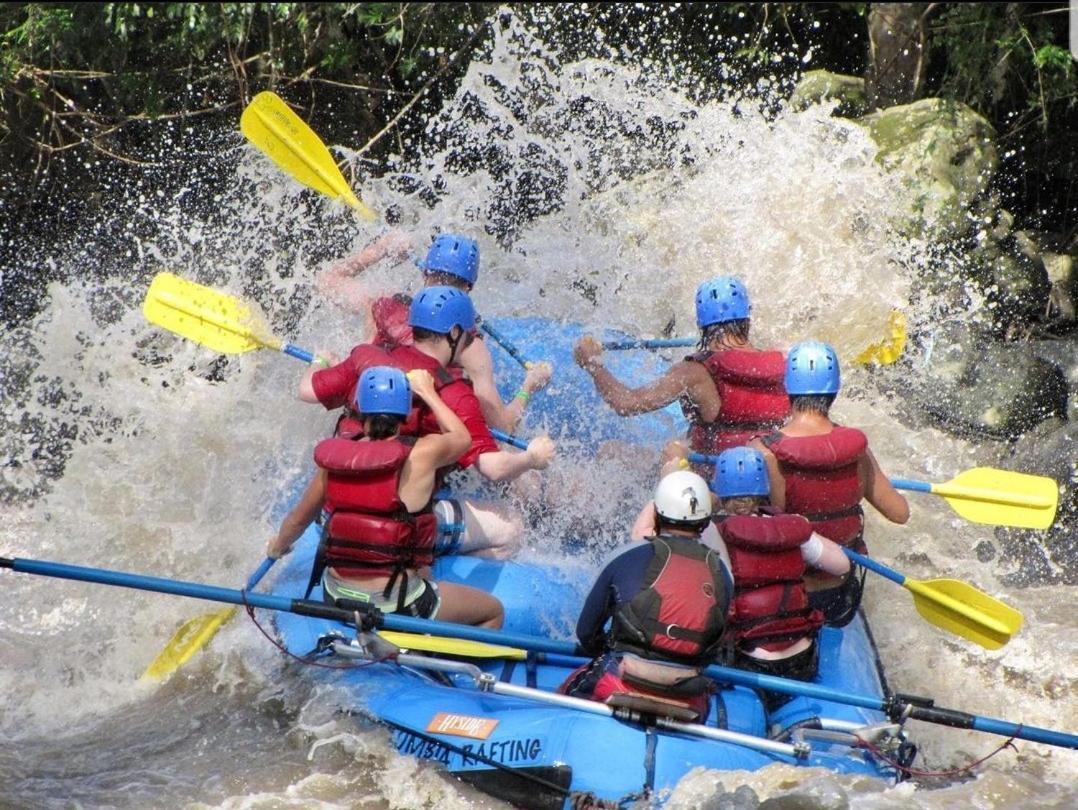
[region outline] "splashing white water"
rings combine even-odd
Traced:
[[[800,112],[743,99],[701,103],[655,72],[598,58],[566,65],[518,19],[509,15],[497,27],[486,59],[472,63],[458,93],[428,128],[425,142],[360,188],[379,211],[393,206],[420,241],[439,228],[478,237],[484,262],[476,303],[485,314],[538,315],[643,334],[692,334],[692,295],[698,283],[721,272],[741,276],[754,295],[757,342],[784,346],[809,335],[833,341],[847,357],[879,336],[888,311],[908,302],[909,271],[936,249],[891,232],[890,215],[905,205],[897,187],[874,162],[874,147],[861,130],[818,107]],[[333,257],[359,248],[377,233],[338,206],[311,197],[245,146],[224,153],[236,163],[236,181],[201,215],[183,208],[182,196],[117,198],[115,217],[139,224],[130,255],[95,261],[93,243],[48,257],[74,282],[52,284],[40,315],[1,338],[5,436],[3,553],[237,585],[257,561],[283,505],[280,493],[306,476],[311,446],[332,426],[332,417],[297,403],[292,395],[301,367],[265,352],[224,359],[145,324],[137,310],[151,274],[162,268],[258,300],[278,331],[302,345],[344,352],[356,339],[355,319],[311,295],[314,276]],[[869,523],[872,551],[913,577],[956,576],[1004,598],[1027,615],[1024,632],[1003,651],[988,653],[951,639],[913,616],[909,595],[881,580],[871,583],[867,605],[894,689],[935,696],[941,705],[1062,729],[1077,728],[1074,590],[1061,586],[1008,591],[971,550],[987,530],[961,522],[940,503],[922,499],[908,528]],[[159,697],[135,679],[180,622],[201,609],[183,600],[6,574],[0,609],[0,735],[23,738],[41,758],[50,737],[89,731]],[[850,367],[837,418],[865,428],[886,470],[940,481],[979,461],[984,451],[931,429],[912,433],[892,418],[902,407],[876,392],[870,372]],[[1075,755],[1029,744],[988,764],[981,782],[914,794],[909,786],[871,793],[877,806],[946,806],[952,802],[1008,807],[1019,786],[1033,784],[1046,801],[1074,801]],[[573,458],[548,473],[558,515],[536,532],[560,533],[587,520],[616,538],[649,488],[649,464],[631,471],[609,459]],[[216,688],[228,694],[237,683],[265,684],[282,675],[273,653],[246,623],[233,623],[202,662]],[[394,805],[440,802],[445,781],[409,783],[414,768],[384,750],[389,765],[365,788]],[[920,725],[915,729],[931,764],[957,764],[991,749],[995,740],[973,733]],[[357,777],[354,767],[299,776],[274,799],[340,806]],[[181,779],[174,798],[252,807],[241,787],[199,792]],[[367,273],[373,291],[416,286],[418,275],[407,266],[382,266]],[[835,790],[866,801],[856,786],[831,778],[825,790],[796,786],[825,805]],[[751,785],[815,777],[766,774],[741,780]],[[25,778],[34,760],[17,760],[4,768]],[[198,679],[176,688],[183,699],[206,688]],[[287,711],[280,722],[297,730],[306,720]],[[612,478],[623,492],[607,499]],[[266,698],[242,693],[255,708]]]

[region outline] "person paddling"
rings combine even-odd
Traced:
[[[601,363],[601,344],[590,335],[580,339],[574,347],[574,356],[578,364],[592,376],[601,397],[620,415],[627,416],[653,411],[679,400],[690,425],[687,437],[691,450],[712,455],[728,448],[743,445],[753,437],[777,429],[788,415],[789,405],[783,386],[784,357],[781,352],[756,349],[749,341],[751,304],[745,286],[736,278],[720,277],[699,285],[695,300],[697,324],[701,331],[700,351],[673,365],[661,378],[641,388],[631,389],[619,382]]]
[[[710,487],[720,499],[716,521],[730,561],[735,591],[727,618],[727,634],[724,640],[729,665],[765,674],[811,681],[818,670],[817,634],[824,621],[822,612],[810,606],[804,579],[807,565],[834,576],[844,576],[851,566],[840,546],[815,532],[805,516],[776,513],[769,508],[770,479],[763,455],[757,450],[744,447],[726,450],[719,455]],[[765,692],[763,699],[769,712],[788,702],[790,696]]]
[[[414,339],[409,321],[410,296],[402,293],[372,299],[365,285],[355,277],[374,264],[388,257],[402,259],[412,250],[409,238],[399,231],[392,231],[373,242],[357,254],[334,265],[319,275],[316,284],[321,292],[347,310],[362,314],[369,312],[374,328],[371,343],[385,349],[413,345]],[[551,378],[552,369],[549,363],[541,362],[531,364],[520,387],[508,404],[502,401],[495,382],[490,351],[480,333],[473,328],[456,362],[471,380],[485,419],[492,426],[510,433],[517,427],[532,396],[545,387]],[[424,274],[424,286],[451,286],[469,294],[478,278],[480,253],[476,240],[456,234],[443,234],[436,237],[423,260],[417,261]]]
[[[512,480],[528,470],[547,468],[555,453],[554,443],[546,436],[533,438],[524,452],[500,451],[488,428],[469,382],[449,370],[462,350],[467,333],[475,324],[474,309],[468,294],[452,287],[427,287],[411,303],[409,321],[415,337],[415,345],[395,347],[387,351],[367,343],[354,348],[347,359],[328,369],[309,368],[300,383],[299,394],[301,401],[320,403],[328,410],[347,406],[350,392],[365,369],[375,365],[391,365],[406,371],[423,368],[434,376],[440,397],[457,414],[472,437],[471,445],[453,466],[463,468],[474,466],[484,478],[495,482]],[[519,547],[524,529],[522,518],[506,505],[471,500],[461,502],[446,498],[435,505],[439,520],[438,553],[473,553],[501,558],[512,556]],[[401,429],[403,435],[422,436],[440,429],[430,409],[417,406],[408,416]],[[350,436],[362,432],[363,424],[355,413],[346,413],[338,423],[337,435]],[[439,478],[452,469],[448,465]]]
[[[811,522],[814,531],[860,553],[868,553],[863,536],[864,516],[860,501],[866,500],[891,523],[904,524],[910,516],[907,500],[893,487],[869,448],[864,432],[832,422],[828,413],[841,387],[840,366],[833,347],[814,340],[796,344],[788,353],[784,385],[790,400],[791,416],[785,427],[751,443],[762,452],[771,472],[772,490],[783,487],[786,512],[803,515]],[[842,626],[853,619],[861,600],[864,571],[857,575],[855,570],[839,578],[823,572],[811,572],[807,578],[811,605],[822,610],[828,624]]]
[[[734,582],[718,554],[700,543],[700,534],[711,523],[712,499],[706,483],[698,474],[683,470],[665,475],[654,492],[656,531],[650,542],[635,546],[608,563],[587,597],[577,623],[577,636],[585,651],[596,659],[572,674],[558,691],[626,706],[636,700],[681,708],[685,719],[705,720],[709,709],[710,682],[700,672],[715,659],[725,625],[725,617]]]
[[[283,556],[324,508],[328,515],[311,583],[322,582],[325,602],[342,606],[356,602],[390,612],[500,629],[504,614],[501,603],[492,595],[474,588],[429,579],[436,529],[432,502],[439,470],[459,459],[470,448],[471,439],[464,423],[440,397],[431,374],[425,370],[412,370],[407,378],[399,369],[380,365],[364,371],[355,389],[355,404],[364,424],[362,437],[334,437],[318,443],[313,454],[319,470],[266,549],[268,558]],[[401,436],[401,425],[411,412],[413,392],[429,409],[441,431],[410,440]]]

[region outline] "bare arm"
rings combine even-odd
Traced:
[[[470,346],[461,354],[460,363],[472,383],[474,392],[480,403],[483,415],[488,424],[510,433],[514,431],[521,419],[527,403],[523,397],[513,397],[508,404],[503,404],[494,379],[492,359],[489,348],[484,340],[474,340]],[[521,389],[530,395],[542,389],[550,379],[550,366],[545,363],[536,363],[527,373]]]
[[[511,480],[532,469],[546,469],[553,457],[556,445],[547,436],[540,436],[531,440],[526,450],[520,453],[504,451],[482,453],[476,461],[475,465],[480,474],[489,480],[495,482]]]
[[[632,526],[630,536],[632,540],[643,540],[655,535],[656,510],[655,510],[654,501],[648,501],[640,511]]]
[[[865,457],[860,462],[859,471],[866,500],[889,521],[898,524],[906,524],[910,515],[908,501],[894,487],[883,472],[871,451],[866,449]]]
[[[700,364],[682,361],[674,365],[662,377],[640,388],[632,389],[623,384],[608,370],[596,360],[583,367],[592,377],[603,400],[621,416],[630,416],[658,410],[686,395],[700,410],[705,421],[712,421],[718,414],[720,401],[714,384]]]
[[[471,436],[463,422],[455,412],[445,404],[436,392],[430,372],[416,369],[408,374],[413,393],[425,402],[432,412],[442,432],[427,434],[417,440],[402,471],[399,488],[400,498],[410,510],[420,509],[430,499],[437,470],[456,462],[471,446]]]
[[[410,249],[409,237],[399,231],[391,231],[374,240],[358,253],[336,263],[318,275],[316,285],[319,292],[346,310],[363,314],[369,309],[371,297],[366,285],[354,278],[370,267],[388,256],[402,258],[407,255]]]
[[[311,480],[299,501],[286,516],[283,520],[277,535],[268,542],[266,548],[266,556],[276,559],[288,553],[295,542],[318,516],[324,502],[326,478],[326,472],[320,469]]]
[[[767,468],[770,490],[770,502],[772,507],[779,511],[785,511],[785,482],[777,459],[774,455],[763,443],[760,439],[754,439],[749,442],[749,447],[757,450],[762,454]]]

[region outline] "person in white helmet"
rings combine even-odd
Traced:
[[[714,661],[723,632],[733,583],[729,570],[717,552],[700,543],[700,535],[710,522],[713,502],[707,483],[697,474],[684,470],[666,474],[655,489],[655,535],[621,554],[606,566],[586,599],[577,624],[577,634],[582,646],[596,660],[573,673],[560,689],[565,693],[619,705],[657,704],[675,708],[676,716],[699,720],[707,718],[711,682],[700,674],[703,668]]]

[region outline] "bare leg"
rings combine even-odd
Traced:
[[[459,553],[500,560],[509,559],[516,555],[522,547],[524,527],[521,516],[510,504],[476,501],[460,501],[464,517],[465,530],[461,543]]]
[[[504,619],[504,609],[500,601],[490,593],[468,586],[440,581],[436,584],[442,601],[436,616],[437,620],[472,625],[494,629],[501,629]]]

